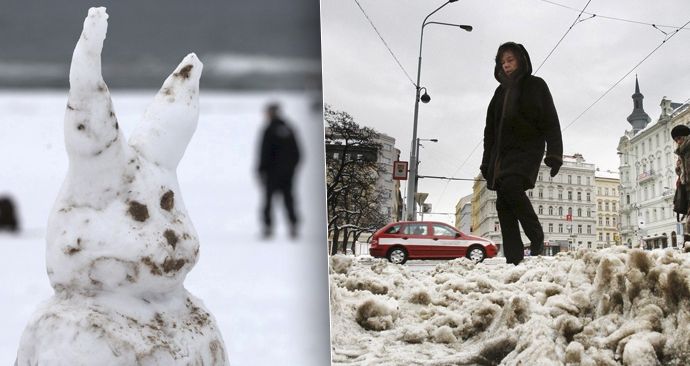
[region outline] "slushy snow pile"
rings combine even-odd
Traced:
[[[202,303],[184,288],[183,281],[198,259],[199,239],[184,206],[176,175],[176,168],[196,128],[198,117],[198,88],[202,65],[194,54],[189,54],[166,80],[128,143],[120,130],[107,87],[101,76],[101,52],[107,29],[107,15],[104,8],[91,8],[85,21],[83,31],[74,51],[70,73],[70,90],[64,122],[65,144],[69,158],[69,170],[48,222],[46,260],[47,270],[55,295],[39,307],[22,335],[16,365],[227,365],[227,357],[224,343],[215,320]]]
[[[648,251],[618,247],[597,251],[582,250],[549,257],[528,258],[517,266],[497,262],[476,264],[464,258],[443,263],[428,271],[412,271],[409,266],[389,264],[385,259],[362,259],[339,255],[332,257],[330,269],[333,361],[335,365],[643,365],[690,365],[690,254],[671,249]]]

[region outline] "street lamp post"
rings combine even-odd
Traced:
[[[426,22],[429,17],[450,3],[458,1],[459,0],[449,0],[433,11],[425,17],[421,29],[417,76],[417,80],[415,85],[416,91],[414,112],[413,133],[411,142],[410,155],[408,186],[407,190],[406,217],[408,221],[415,221],[416,212],[415,201],[417,174],[417,153],[415,145],[417,141],[417,130],[419,103],[420,99],[423,103],[427,103],[431,100],[425,88],[420,86],[420,82],[422,54],[422,47],[424,27],[429,24],[434,24],[458,27],[468,32],[472,31],[472,26],[438,22]],[[421,89],[425,90],[424,95],[420,96]]]
[[[418,174],[415,174],[414,185],[414,191],[416,194],[418,190],[419,166],[420,160],[419,162],[420,151],[419,149],[421,145],[420,142],[423,141],[438,142],[438,139],[435,138],[431,139],[427,139],[417,138],[416,141],[416,167],[415,172]],[[416,214],[415,216],[415,221],[416,219]]]

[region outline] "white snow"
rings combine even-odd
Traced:
[[[135,174],[132,192],[138,192],[149,208],[158,205],[162,194],[161,183],[174,192],[175,213],[191,238],[178,241],[177,246],[192,248],[182,256],[195,255],[194,245],[199,247],[198,262],[186,278],[185,287],[205,304],[186,294],[180,283],[194,262],[189,262],[151,288],[152,271],[139,270],[139,275],[148,279],[129,286],[130,268],[116,260],[99,261],[93,272],[77,274],[52,272],[53,283],[71,287],[103,286],[117,297],[99,291],[99,297],[88,293],[46,301],[53,293],[45,270],[54,260],[45,261],[46,245],[62,234],[56,229],[45,229],[51,207],[61,195],[53,210],[59,212],[62,204],[78,199],[94,206],[73,208],[61,224],[70,231],[69,236],[84,234],[91,240],[73,240],[70,252],[95,258],[105,252],[112,257],[123,255],[139,240],[115,218],[119,203],[108,204],[109,194],[72,195],[74,185],[95,193],[115,176],[121,156],[132,157],[123,143],[120,153],[97,153],[109,170],[79,157],[100,152],[87,140],[63,140],[62,118],[68,98],[66,92],[0,91],[0,156],[4,157],[0,171],[0,193],[10,193],[17,201],[23,232],[17,236],[0,233],[0,247],[4,252],[0,274],[0,328],[0,364],[14,364],[23,328],[29,323],[44,327],[59,323],[58,332],[43,338],[45,360],[57,357],[65,363],[71,357],[79,365],[81,356],[69,353],[76,340],[93,351],[91,357],[127,355],[132,349],[146,353],[152,338],[176,339],[167,333],[180,332],[182,342],[165,344],[171,351],[194,347],[183,335],[187,323],[215,324],[205,316],[204,305],[215,317],[232,365],[272,365],[277,364],[320,365],[329,364],[328,316],[323,189],[323,127],[319,111],[312,110],[314,96],[307,93],[219,94],[204,93],[202,88],[199,127],[178,168],[179,187],[174,171],[175,160],[154,162],[157,149],[136,161],[142,171]],[[305,153],[297,184],[303,226],[299,240],[292,242],[281,234],[272,242],[260,242],[258,225],[260,193],[254,178],[256,150],[263,117],[262,109],[268,101],[281,100],[288,120],[294,121]],[[114,136],[99,131],[92,135],[108,142],[132,134],[153,93],[125,93],[112,96],[119,129]],[[123,341],[126,346],[106,349],[98,338],[79,331],[80,323],[100,323],[103,332]],[[142,357],[143,363],[173,364],[168,352],[153,351]],[[66,147],[73,146],[69,169],[73,177],[59,194],[59,188],[68,170]],[[166,213],[149,210],[151,225],[159,225]],[[221,349],[212,339],[215,332],[201,329],[210,348]],[[35,324],[30,318],[38,307],[47,320]],[[84,260],[58,262],[60,266],[84,267]],[[112,121],[108,108],[97,108],[107,121]],[[99,173],[87,183],[82,180],[88,171]],[[138,333],[122,329],[141,322]],[[161,270],[166,257],[152,259]],[[140,230],[144,240],[155,230]],[[147,225],[134,222],[134,232]],[[85,100],[79,107],[99,104]],[[139,250],[156,252],[155,245]],[[77,121],[66,114],[66,124]],[[118,244],[122,252],[107,249]],[[84,230],[85,219],[92,228]],[[145,138],[145,145],[156,139]]]
[[[389,264],[385,259],[363,260],[338,255],[331,258],[331,289],[333,360],[335,365],[648,365],[690,365],[690,254],[673,249],[648,251],[611,248],[606,250],[562,253],[555,257],[530,257],[517,266],[496,262],[475,264],[463,258],[436,265],[432,270],[413,270],[409,266]],[[355,287],[349,286],[354,281],[361,285]]]

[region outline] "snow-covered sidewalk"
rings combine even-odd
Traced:
[[[464,258],[440,264],[430,271],[413,271],[403,265],[393,265],[382,259],[361,262],[354,258],[340,255],[331,259],[331,291],[333,356],[335,365],[690,365],[690,254],[671,249],[652,252],[622,248],[612,248],[600,251],[583,251],[559,254],[556,258],[529,258],[518,266],[503,264],[476,264]]]

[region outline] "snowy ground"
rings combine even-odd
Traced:
[[[320,110],[314,110],[315,96],[307,93],[272,93],[250,94],[204,93],[202,76],[200,104],[201,110],[198,128],[178,168],[179,181],[185,204],[199,236],[201,245],[199,262],[187,277],[186,288],[204,302],[219,323],[232,365],[327,365],[329,361],[327,260],[325,241],[325,213],[323,173],[323,128]],[[48,216],[67,169],[67,161],[62,132],[67,92],[39,91],[0,91],[0,195],[9,194],[17,201],[23,231],[19,236],[0,233],[0,315],[0,365],[13,365],[20,336],[30,316],[39,303],[52,295],[45,267],[45,228]],[[297,194],[303,224],[299,240],[288,240],[283,211],[276,212],[277,234],[273,241],[260,241],[259,212],[260,191],[253,173],[259,135],[263,125],[263,109],[266,101],[281,100],[288,120],[294,123],[299,134],[304,160],[298,173]],[[156,92],[120,92],[113,90],[113,101],[120,125],[127,137]]]
[[[331,290],[333,357],[334,365],[651,365],[690,365],[690,254],[671,249],[647,251],[613,248],[605,250],[563,253],[555,257],[530,257],[517,266],[497,262],[476,264],[464,258],[443,263],[428,271],[415,270],[406,265],[393,265],[384,260],[338,255],[331,259]]]

